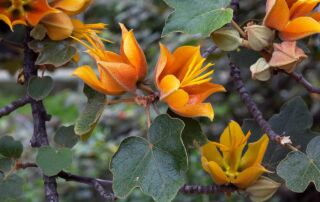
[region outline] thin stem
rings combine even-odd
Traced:
[[[154,94],[154,91],[152,90],[153,89],[148,86],[142,83],[140,83],[139,85],[138,83],[138,88],[139,88],[148,94]]]
[[[134,103],[136,102],[134,97],[132,97],[130,98],[117,99],[111,100],[107,100],[105,104],[108,105],[113,105],[121,103]]]
[[[233,186],[217,185],[213,184],[213,185],[204,186],[200,185],[184,185],[179,191],[180,193],[185,194],[208,194],[225,193],[230,193],[238,190],[237,189],[237,188]]]
[[[25,106],[26,104],[30,103],[31,100],[29,96],[26,96],[21,98],[17,100],[16,100],[0,109],[0,118],[2,118],[4,116],[8,115],[12,112],[16,110],[21,107]]]
[[[238,24],[233,20],[232,19],[231,24],[239,33],[243,38],[246,38],[247,37],[246,34]]]

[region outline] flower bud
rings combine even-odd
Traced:
[[[252,78],[255,79],[262,81],[266,81],[270,79],[271,77],[271,71],[270,66],[267,61],[263,58],[259,58],[255,64],[251,65],[250,70],[252,74]]]
[[[267,47],[272,45],[275,35],[274,31],[270,29],[267,27],[260,25],[250,25],[246,27],[245,30],[247,33],[248,37],[248,41],[251,48],[256,51],[260,51]]]
[[[296,44],[296,41],[285,41],[280,44],[274,44],[274,51],[270,60],[269,63],[270,66],[279,68],[289,73],[293,72],[296,66],[303,60],[307,58],[307,56],[302,49],[298,48]]]
[[[246,191],[249,195],[250,199],[255,202],[261,202],[266,201],[271,198],[281,185],[282,184],[278,183],[267,177],[261,176],[255,183],[246,189]]]
[[[242,39],[237,31],[233,29],[229,28],[222,28],[212,33],[211,37],[214,42],[221,50],[226,51],[232,51],[237,49],[242,43]]]

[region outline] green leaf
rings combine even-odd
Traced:
[[[37,65],[53,65],[54,67],[58,67],[62,66],[70,61],[76,53],[77,52],[76,48],[72,46],[70,41],[53,41],[49,40],[39,41],[35,40],[28,43],[29,47],[34,51],[38,53],[39,53],[38,57],[35,63]]]
[[[5,157],[1,155],[0,156],[0,172],[5,172],[3,173],[10,171],[10,170],[12,167],[14,162],[11,158]]]
[[[45,175],[49,176],[53,176],[58,174],[62,170],[67,168],[71,165],[72,161],[72,151],[68,148],[53,148],[49,146],[47,146],[39,148],[38,153],[36,158],[36,162]]]
[[[31,30],[30,34],[34,39],[39,40],[43,40],[45,38],[47,31],[45,27],[43,25],[39,24],[37,25]]]
[[[312,182],[314,183],[317,190],[320,191],[320,137],[318,136],[311,140],[307,147],[305,155],[303,152],[297,151],[290,152],[285,159],[281,161],[277,167],[277,174],[286,181],[286,186],[292,191],[301,193],[306,189],[308,185]]]
[[[52,90],[54,86],[53,80],[52,78],[48,76],[45,76],[41,78],[39,77],[33,77],[29,80],[27,89],[28,93],[33,99],[38,100],[36,101],[42,100],[49,95]]]
[[[3,136],[0,140],[0,154],[4,156],[5,157],[19,159],[23,151],[23,146],[21,142],[19,141],[14,140],[13,137],[9,136]]]
[[[0,200],[1,202],[5,202],[14,200],[18,200],[21,196],[22,197],[23,192],[23,188],[24,180],[20,177],[16,175],[12,175],[8,176],[5,180],[0,174]]]
[[[179,189],[185,182],[184,175],[188,165],[186,150],[182,142],[181,135],[184,125],[181,120],[165,115],[160,115],[153,122],[149,130],[149,141],[140,137],[128,137],[123,141],[115,155],[114,155],[110,165],[110,169],[113,174],[113,189],[117,197],[124,198],[136,187],[140,187],[145,194],[152,196],[155,201],[165,202],[173,200]]]
[[[208,141],[207,137],[206,136],[203,132],[201,128],[200,124],[197,120],[191,119],[193,118],[182,117],[169,110],[168,113],[171,116],[175,118],[177,118],[183,121],[185,125],[185,126],[182,133],[182,137],[184,145],[188,148],[197,148],[207,143]]]
[[[172,32],[182,32],[190,34],[201,34],[201,36],[206,37],[210,35],[213,32],[219,29],[225,25],[231,22],[233,15],[232,9],[226,7],[230,5],[231,0],[173,0],[163,0],[170,6],[176,10],[168,17],[165,26],[163,30],[162,37]]]
[[[313,124],[313,119],[312,115],[309,111],[307,106],[301,97],[297,97],[290,100],[282,106],[280,113],[274,115],[270,118],[269,122],[273,130],[278,134],[290,137],[294,145],[298,146],[301,150],[305,150],[306,147],[309,141],[316,136],[320,134],[319,133],[312,131],[311,128]],[[279,145],[275,144],[269,144],[267,152],[265,156],[264,161],[270,168],[275,168],[279,161],[283,159],[288,154],[288,150]],[[253,135],[257,138],[259,138],[258,134],[262,135],[262,132],[260,128],[255,122],[254,120],[246,120],[243,125],[243,128],[245,132],[250,129]]]
[[[105,105],[106,100],[106,96],[102,94],[95,91],[86,85],[83,90],[88,99],[87,103],[84,110],[80,115],[76,121],[75,126],[75,132],[83,141],[87,140],[90,136],[101,116],[103,112]]]
[[[78,137],[75,133],[74,131],[74,127],[73,125],[71,126],[63,126],[59,127],[55,134],[54,139],[55,143],[56,143],[61,146],[66,147],[72,148],[78,141],[79,138]]]

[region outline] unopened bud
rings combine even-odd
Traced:
[[[282,184],[278,183],[267,177],[261,176],[255,183],[246,189],[246,191],[249,195],[249,198],[254,202],[262,202],[266,201],[271,198],[281,185]]]
[[[221,50],[226,51],[231,51],[235,50],[242,44],[242,40],[243,40],[240,36],[240,34],[236,30],[229,28],[222,28],[212,33],[211,37],[214,42]]]
[[[267,27],[260,25],[250,25],[246,27],[245,30],[247,33],[248,37],[248,41],[251,48],[256,51],[260,51],[267,47],[271,46],[274,40],[275,35],[274,31],[270,29]]]
[[[255,64],[251,65],[250,70],[252,74],[252,78],[258,80],[262,81],[266,81],[270,79],[271,77],[271,71],[270,66],[267,61],[263,58],[259,58]]]

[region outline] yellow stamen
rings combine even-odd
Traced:
[[[203,74],[208,68],[212,66],[211,62],[202,68],[201,67],[205,59],[202,60],[196,65],[195,66],[196,58],[194,58],[190,65],[184,78],[181,83],[181,87],[184,87],[194,85],[199,85],[210,81],[212,78],[209,77],[215,72],[212,70],[210,71],[204,74]]]

